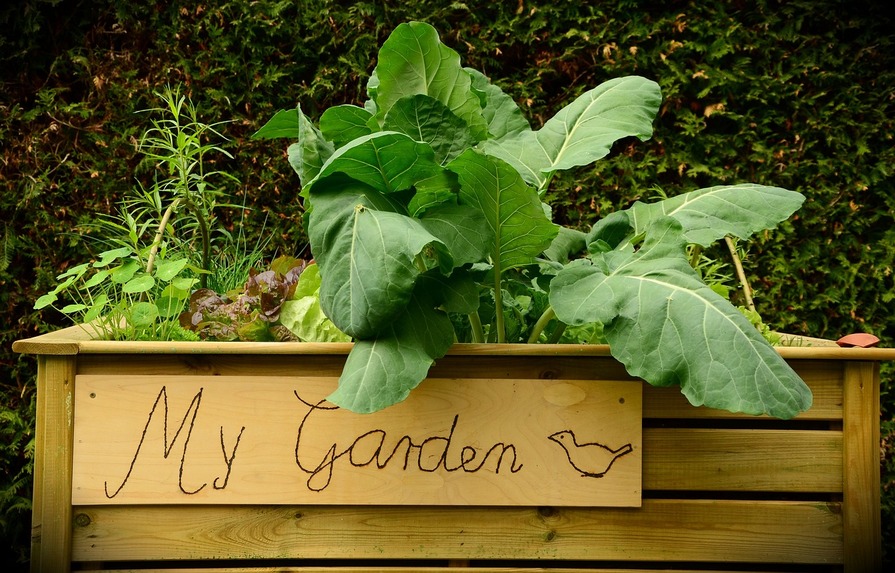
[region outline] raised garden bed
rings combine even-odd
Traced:
[[[334,411],[318,400],[336,385],[350,344],[110,342],[88,340],[77,327],[16,343],[15,351],[37,355],[39,368],[32,567],[34,571],[144,568],[322,570],[334,567],[376,571],[460,567],[568,568],[626,570],[879,571],[881,564],[879,477],[879,361],[895,359],[895,350],[804,346],[778,349],[813,391],[813,407],[789,421],[690,406],[677,388],[656,388],[632,379],[604,346],[550,345],[455,345],[406,403],[370,416]],[[601,444],[617,453],[602,476],[585,475],[561,449],[559,430],[579,431],[578,443]],[[285,458],[264,463],[264,447],[281,448]],[[550,481],[542,483],[536,472],[546,470]],[[586,493],[564,491],[567,482]],[[380,422],[388,417],[398,425],[385,427]]]

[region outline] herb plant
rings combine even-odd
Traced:
[[[177,89],[169,87],[157,94],[163,105],[146,111],[154,114],[150,126],[139,140],[139,149],[153,171],[153,184],[148,187],[139,186],[121,203],[119,215],[102,217],[92,226],[103,249],[93,262],[76,265],[58,276],[56,287],[36,301],[34,309],[55,306],[63,295],[71,302],[58,307],[58,311],[70,316],[101,338],[146,340],[197,339],[195,334],[180,327],[179,318],[196,286],[204,286],[211,269],[211,259],[213,211],[220,191],[214,183],[216,179],[233,180],[226,172],[207,171],[207,155],[214,153],[230,156],[222,147],[209,141],[210,137],[223,138],[213,126],[200,121],[197,107]],[[230,240],[223,248],[236,245]]]
[[[422,22],[402,23],[382,45],[363,106],[341,105],[326,109],[315,127],[299,108],[279,111],[255,136],[261,138],[286,137],[298,140],[288,147],[288,159],[301,181],[311,248],[321,273],[320,304],[333,323],[356,340],[334,393],[327,399],[357,413],[376,411],[403,400],[454,342],[539,341],[545,331],[562,333],[568,327],[599,332],[630,373],[658,386],[678,384],[692,404],[788,418],[811,405],[811,391],[735,307],[705,284],[687,261],[687,244],[706,246],[729,235],[744,239],[789,217],[803,203],[803,195],[779,188],[752,184],[712,187],[613,213],[585,232],[554,225],[544,197],[554,173],[586,165],[607,155],[614,142],[627,137],[648,138],[662,98],[657,83],[637,76],[612,79],[581,95],[534,131],[513,100],[478,71],[462,67],[457,53],[440,42],[436,29]],[[539,301],[543,308],[533,322],[519,308],[523,301]]]

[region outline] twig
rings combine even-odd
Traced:
[[[731,254],[737,276],[742,286],[743,293],[746,300],[747,306],[751,311],[756,312],[751,289],[745,275],[741,260],[737,252],[736,247],[733,241],[729,236],[725,236],[725,241]]]

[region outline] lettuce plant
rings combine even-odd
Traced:
[[[742,314],[701,280],[687,260],[687,244],[706,246],[728,235],[743,239],[787,219],[804,201],[800,194],[779,188],[750,184],[704,188],[651,204],[640,203],[604,218],[587,233],[554,225],[544,197],[554,173],[599,161],[621,137],[648,138],[662,98],[657,83],[642,77],[617,77],[584,93],[534,131],[513,100],[480,72],[462,67],[457,53],[440,42],[437,31],[425,23],[400,24],[381,47],[364,106],[341,105],[325,110],[316,127],[299,109],[281,110],[255,135],[262,138],[285,137],[297,140],[288,147],[289,162],[300,177],[311,249],[321,272],[320,305],[335,325],[356,340],[330,402],[357,412],[374,412],[404,399],[455,341],[508,341],[507,332],[521,324],[513,307],[523,298],[542,300],[544,308],[525,339],[539,341],[543,332],[571,328],[601,332],[613,355],[633,374],[656,386],[678,385],[692,404],[787,418],[811,406],[810,390]],[[486,309],[494,317],[485,328],[480,317]]]
[[[251,270],[243,287],[221,295],[209,288],[199,288],[190,295],[189,308],[179,316],[181,326],[196,333],[201,339],[235,341],[259,341],[298,340],[288,329],[279,328],[278,321],[284,305],[293,295],[301,275],[307,265],[306,261],[289,257],[280,257],[271,263],[271,268],[263,271]]]

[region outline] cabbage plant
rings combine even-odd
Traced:
[[[327,317],[355,342],[330,402],[356,412],[374,412],[403,400],[454,342],[496,342],[563,340],[555,333],[582,328],[598,333],[630,374],[657,386],[678,385],[692,404],[788,419],[811,405],[811,391],[740,311],[704,283],[688,262],[687,245],[707,246],[728,235],[743,239],[786,220],[804,201],[802,194],[775,187],[745,184],[700,189],[654,203],[639,203],[602,219],[588,233],[555,225],[544,195],[555,172],[589,164],[606,156],[614,142],[631,136],[647,140],[662,98],[658,84],[637,76],[612,79],[580,95],[538,129],[532,129],[513,99],[478,71],[462,67],[458,53],[440,42],[436,29],[422,22],[399,25],[382,45],[363,106],[338,105],[324,111],[317,126],[298,108],[279,111],[255,136],[260,138],[289,137],[288,158],[300,180],[310,246],[321,275],[320,304]],[[537,300],[543,310],[535,320],[525,320],[522,302]]]

